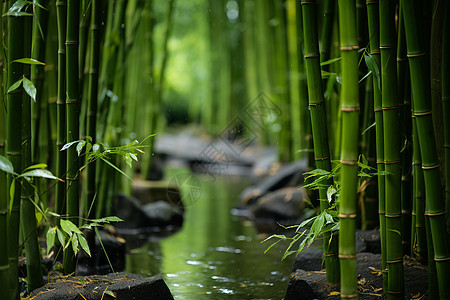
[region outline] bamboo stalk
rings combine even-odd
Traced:
[[[99,55],[100,51],[100,29],[99,25],[100,13],[100,2],[97,0],[92,1],[91,15],[92,13],[91,20],[89,38],[89,50],[91,58],[90,61],[90,65],[88,73],[88,98],[87,127],[87,135],[91,137],[94,144],[96,141],[96,128],[97,112],[98,90]],[[86,204],[85,208],[89,211],[88,218],[94,218],[96,214],[95,192],[96,188],[96,163],[94,162],[87,165],[86,173],[87,191]]]
[[[0,243],[0,299],[8,299],[9,295],[9,273],[7,229],[8,223],[7,224],[8,202],[7,195],[8,191],[7,184],[7,177],[5,172],[0,171],[0,240],[5,242]],[[0,98],[0,155],[5,156],[6,138],[6,121],[7,117],[6,110],[6,100],[4,96],[4,91],[3,87],[5,62],[4,51],[0,51],[0,95],[2,95]],[[3,32],[3,22],[0,22],[0,32]],[[0,8],[3,16],[3,4]],[[3,44],[3,38],[1,40]]]
[[[384,292],[388,299],[402,299],[404,294],[403,271],[402,234],[401,218],[402,214],[401,205],[401,165],[400,161],[401,141],[400,131],[395,129],[400,128],[400,105],[398,97],[396,57],[395,12],[395,2],[387,0],[380,0],[379,4],[380,16],[380,44],[381,64],[382,98],[384,140],[384,157],[386,174],[385,177],[385,195],[386,238],[386,260],[388,272],[388,290]]]
[[[67,142],[71,142],[79,139],[79,126],[80,100],[79,92],[78,63],[78,43],[79,21],[79,14],[80,4],[79,0],[67,0],[67,7],[66,50],[66,87],[67,91],[66,106],[66,120],[67,124],[66,133]],[[74,224],[78,224],[79,208],[79,178],[78,174],[79,162],[79,158],[75,147],[70,147],[67,151],[67,173],[66,178],[67,182],[66,207],[67,216],[71,218]],[[64,253],[64,261],[63,266],[65,274],[69,274],[75,271],[76,263],[76,258],[71,247],[68,247]]]
[[[342,61],[342,79],[341,100],[342,122],[341,165],[341,199],[339,215],[340,219],[339,250],[341,281],[341,297],[351,299],[358,299],[357,284],[355,243],[356,218],[357,214],[356,209],[357,173],[358,169],[357,165],[358,151],[359,121],[359,100],[358,77],[358,46],[356,34],[356,4],[354,0],[339,0],[339,23],[340,45]]]
[[[44,284],[41,267],[41,259],[37,233],[37,224],[34,205],[35,197],[35,192],[31,184],[31,178],[30,181],[24,179],[22,183],[22,188],[20,212],[21,228],[24,239],[26,263],[27,275],[27,288],[29,292],[40,287]],[[22,130],[22,171],[32,164],[32,152],[31,121],[31,104],[32,100],[29,95],[24,93],[22,99],[22,122],[21,126]],[[31,53],[32,19],[28,17],[25,22],[25,26],[23,34],[25,41],[25,56],[29,57]],[[30,65],[24,65],[24,74],[25,78],[30,78],[30,73],[31,69]]]
[[[431,230],[439,289],[439,297],[442,299],[450,299],[450,285],[448,284],[450,276],[450,252],[446,229],[445,204],[442,200],[442,191],[440,183],[439,164],[431,115],[431,104],[430,100],[431,92],[429,78],[429,68],[427,68],[427,59],[420,29],[420,25],[422,21],[418,16],[418,7],[420,7],[418,1],[403,1],[402,6],[407,44],[407,49],[409,61],[412,91],[412,96],[414,104],[414,114],[416,121],[422,159],[422,168],[424,172],[426,203],[425,213],[428,217]]]
[[[334,0],[325,0],[324,3],[323,15],[322,28],[320,38],[321,47],[320,51],[321,55],[320,56],[321,62],[329,61],[330,57],[332,41],[333,29],[336,1]],[[323,68],[328,71],[328,65]]]
[[[314,0],[302,0],[302,12],[303,18],[305,50],[305,63],[307,78],[309,101],[309,108],[311,116],[312,130],[314,146],[314,152],[316,168],[331,171],[330,153],[329,148],[325,105],[323,96],[318,39],[316,4]],[[327,272],[327,281],[330,283],[339,283],[339,261],[337,253],[338,247],[338,239],[329,232],[323,234],[323,246],[325,258],[325,265]],[[320,207],[322,212],[330,207],[327,197],[327,188],[333,183],[331,178],[319,188]]]
[[[66,0],[58,0],[56,3],[58,35],[58,80],[57,103],[57,134],[56,169],[56,175],[60,178],[64,178],[66,172],[67,156],[66,151],[59,151],[65,143],[66,137],[66,111],[65,107],[66,87],[65,73],[66,69],[66,50],[65,46],[66,28]],[[60,215],[65,213],[66,183],[61,181],[57,181],[55,189],[55,212]]]
[[[15,170],[22,170],[22,140],[21,136],[22,112],[22,101],[23,89],[19,88],[15,90],[7,93],[7,134],[6,153]],[[12,211],[8,215],[8,252],[10,273],[9,280],[9,291],[10,299],[18,299],[18,256],[20,216],[19,212],[20,208],[21,185],[17,183],[13,189],[14,194],[13,198],[9,197],[9,205]],[[24,17],[16,17],[8,16],[8,40],[7,44],[8,48],[7,57],[7,61],[11,62],[17,59],[25,57],[25,48],[23,35],[25,19]],[[9,88],[12,84],[21,79],[23,72],[23,64],[17,63],[9,63],[8,68],[7,87]],[[8,174],[7,179],[7,187],[11,187],[13,180],[12,175]],[[10,1],[11,6],[15,1]]]
[[[376,144],[377,170],[380,174],[385,171],[383,124],[382,100],[380,87],[381,87],[375,75],[373,78],[374,104],[374,111],[376,127]],[[366,1],[368,13],[368,22],[370,46],[370,55],[372,56],[378,67],[381,65],[380,51],[379,46],[380,46],[379,21],[379,4],[378,0],[370,1]],[[383,287],[384,291],[388,291],[387,282],[388,284],[386,268],[386,229],[385,206],[385,179],[384,175],[378,175],[378,195],[380,227],[383,280]]]
[[[450,51],[450,41],[447,36],[450,36],[450,3],[446,2],[444,5],[444,20],[442,38],[443,36],[442,43],[442,106],[444,118],[443,117],[444,127],[444,152],[445,160],[445,193],[447,217],[447,231],[450,235],[450,120],[448,116],[450,116],[450,59],[448,54]]]

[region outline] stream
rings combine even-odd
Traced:
[[[183,226],[180,231],[168,237],[146,242],[138,248],[130,250],[127,255],[125,271],[146,276],[161,274],[172,293],[175,299],[282,299],[285,294],[290,275],[293,257],[280,261],[286,245],[272,248],[267,254],[263,253],[270,243],[260,243],[267,235],[258,234],[252,223],[231,214],[231,210],[237,205],[240,192],[250,184],[248,178],[236,176],[225,176],[193,175],[186,169],[168,169],[166,173],[166,180],[175,180],[180,184],[184,203],[186,207]]]

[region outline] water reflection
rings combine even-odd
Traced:
[[[161,273],[176,299],[281,299],[284,295],[289,277],[292,260],[280,261],[283,249],[273,249],[265,255],[264,251],[268,245],[259,244],[263,237],[259,236],[250,222],[241,222],[238,217],[230,215],[230,211],[237,203],[239,193],[249,184],[245,179],[237,177],[220,177],[214,182],[209,181],[209,177],[198,176],[202,183],[202,192],[199,199],[194,205],[187,207],[183,227],[181,231],[166,239],[148,242],[138,249],[131,251],[127,258],[127,264],[126,271],[144,275],[153,275],[157,273]]]

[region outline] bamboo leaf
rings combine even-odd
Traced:
[[[372,128],[376,126],[376,123],[375,122],[373,123],[364,130],[361,135],[363,135]]]
[[[320,62],[320,66],[330,65],[331,64],[337,62],[341,60],[341,57],[336,57],[338,58],[335,58],[325,61],[321,63]]]
[[[375,78],[376,79],[379,90],[381,91],[381,85],[380,68],[373,56],[368,53],[367,52],[364,56],[365,62],[369,70],[371,71]]]
[[[2,16],[15,16],[13,17],[22,16],[32,16],[32,14],[24,12],[20,12],[27,3],[27,1],[25,0],[17,0],[10,8],[7,13],[6,13]]]
[[[61,219],[60,222],[61,228],[70,236],[72,236],[73,233],[82,233],[79,229],[74,223],[69,220],[67,220]]]
[[[91,255],[90,251],[89,246],[86,239],[85,238],[82,234],[77,233],[78,240],[81,247],[88,255],[90,258],[91,256]]]
[[[284,239],[280,239],[270,245],[264,252],[265,255],[273,246],[274,246],[283,240]]]
[[[82,140],[80,141],[79,141],[76,147],[76,151],[77,151],[79,157],[81,154],[81,152],[83,148],[86,143],[86,141]]]
[[[36,169],[43,169],[47,168],[47,164],[41,163],[39,164],[32,165],[28,167],[23,171],[26,171]]]
[[[15,172],[14,173],[14,168],[12,164],[9,159],[5,157],[0,155],[0,170],[5,171],[3,172],[15,175],[19,175]]]
[[[7,91],[7,93],[9,93],[15,90],[20,86],[23,81],[23,78],[25,77],[23,77],[11,85]]]
[[[72,248],[75,255],[78,253],[79,249],[78,244],[79,246],[78,235],[74,235],[70,238],[72,238]]]
[[[332,186],[332,185],[328,187],[327,192],[327,198],[329,203],[333,202],[332,201],[332,197],[337,191],[334,186]]]
[[[13,61],[11,63],[15,62],[20,63],[34,65],[45,65],[45,63],[44,63],[32,58],[21,58]]]
[[[36,92],[37,94],[36,88],[32,82],[32,81],[28,79],[25,77],[23,77],[23,85],[24,89],[29,96],[36,102]]]
[[[48,229],[46,236],[47,254],[48,255],[50,251],[54,244],[55,240],[57,227],[52,227]]]
[[[65,236],[63,232],[58,228],[56,230],[58,239],[60,243],[60,244],[64,246],[65,244],[66,237]]]
[[[83,140],[77,140],[75,141],[74,141],[67,143],[64,145],[63,146],[60,151],[63,151],[69,148],[73,145],[80,142],[81,141]]]
[[[62,181],[64,180],[60,179],[52,174],[49,170],[39,169],[33,169],[35,170],[31,170],[20,175],[18,176],[21,177],[35,177],[51,179],[56,180]]]
[[[15,181],[14,179],[11,183],[9,194],[10,194],[9,208],[9,212],[11,215],[12,210],[13,202],[14,204],[15,188]]]

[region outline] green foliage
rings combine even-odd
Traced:
[[[35,101],[36,101],[36,92],[37,94],[36,88],[32,82],[32,81],[27,78],[24,75],[23,77],[11,85],[9,89],[8,88],[7,93],[9,93],[15,90],[20,87],[21,84],[28,95]]]
[[[327,232],[331,233],[328,243],[331,243],[332,238],[337,238],[336,234],[339,230],[339,219],[338,215],[341,189],[339,177],[341,168],[341,163],[335,161],[335,166],[331,171],[327,171],[320,169],[315,169],[311,171],[303,173],[305,179],[305,183],[304,187],[313,190],[323,188],[327,188],[327,199],[318,199],[321,201],[328,201],[330,206],[319,214],[302,222],[301,224],[286,227],[281,225],[284,229],[296,229],[292,238],[281,234],[274,234],[262,241],[262,243],[273,239],[278,239],[265,250],[265,253],[281,241],[291,241],[283,255],[282,260],[292,254],[297,254],[309,246],[322,235]],[[374,168],[369,166],[367,160],[364,155],[360,155],[358,162],[359,170],[358,175],[359,179],[364,178],[368,178],[379,175],[384,175],[386,172],[379,172]],[[300,241],[300,243],[297,248],[293,247]],[[331,185],[329,185],[330,179],[333,179]]]

